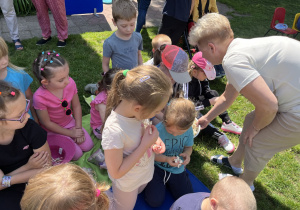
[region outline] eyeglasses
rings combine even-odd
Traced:
[[[0,119],[0,121],[20,121],[18,122],[23,123],[25,119],[26,113],[28,113],[30,106],[30,100],[26,99],[26,106],[25,111],[24,111],[19,119]]]
[[[64,108],[66,116],[67,115],[71,115],[72,114],[72,110],[69,108],[68,107],[68,103],[64,98],[64,100],[60,102],[62,107]]]

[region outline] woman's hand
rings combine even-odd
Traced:
[[[205,116],[206,115],[202,116],[202,117],[198,119],[197,125],[200,125],[201,129],[201,130],[207,127],[210,122],[209,122]]]
[[[242,138],[243,138],[242,140],[244,144],[247,144],[248,143],[251,148],[252,146],[252,142],[254,137],[258,134],[259,130],[256,130],[253,125],[251,126],[249,126],[249,128],[243,132]]]
[[[28,169],[37,169],[41,168],[45,165],[47,165],[48,160],[49,156],[48,152],[44,151],[40,151],[42,152],[37,152],[32,155],[29,159],[26,165],[28,166]]]

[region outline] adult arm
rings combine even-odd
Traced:
[[[109,67],[110,57],[107,57],[103,56],[102,61],[102,69],[105,74],[109,69]]]
[[[248,142],[250,147],[252,146],[252,140],[255,135],[262,129],[271,123],[275,117],[278,110],[278,100],[269,88],[266,83],[261,76],[259,76],[247,85],[241,90],[241,94],[243,94],[255,107],[255,116],[251,127],[245,131],[243,141],[244,143]]]
[[[138,50],[138,65],[143,65],[143,60],[141,52],[141,50]]]

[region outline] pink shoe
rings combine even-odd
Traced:
[[[226,153],[230,153],[234,152],[235,148],[234,144],[229,140],[225,134],[223,135],[222,135],[218,138],[218,142],[220,145],[221,146],[228,152]]]
[[[226,124],[224,121],[223,123],[221,127],[221,128],[223,131],[232,133],[240,135],[242,131],[242,128],[236,124],[232,121],[233,122]]]

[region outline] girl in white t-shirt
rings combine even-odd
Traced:
[[[109,176],[112,181],[113,196],[112,209],[120,209],[125,210],[134,208],[137,196],[145,187],[148,182],[152,179],[154,170],[154,157],[152,150],[157,153],[163,153],[166,147],[158,137],[158,132],[155,126],[149,125],[145,130],[143,121],[154,116],[164,108],[172,92],[172,86],[169,80],[165,74],[154,66],[139,66],[129,71],[126,70],[118,72],[115,76],[111,89],[108,95],[106,111],[106,119],[102,135],[102,146],[104,150],[105,158]],[[155,143],[155,147],[151,147]]]

